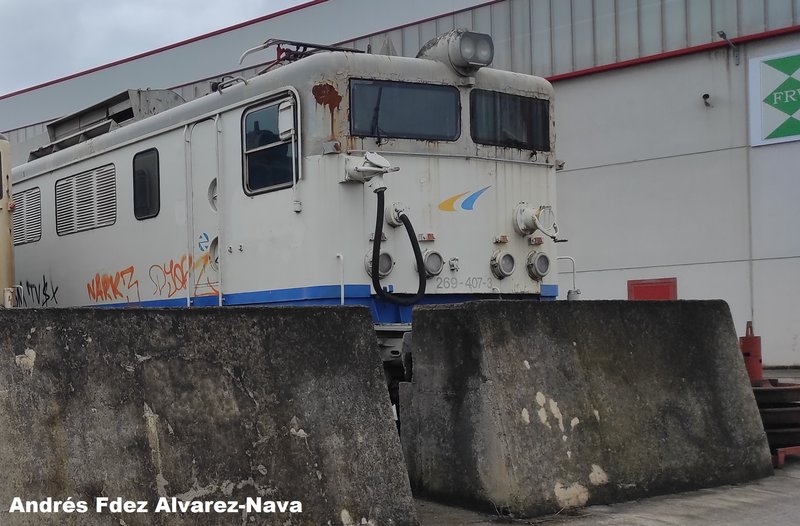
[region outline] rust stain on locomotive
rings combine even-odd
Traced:
[[[334,113],[339,107],[342,100],[342,97],[331,83],[321,83],[313,86],[312,93],[318,105],[328,106],[331,116],[331,138],[335,138],[335,126]]]
[[[313,94],[317,103],[321,105],[329,106],[332,113],[334,109],[338,109],[342,99],[342,97],[331,83],[316,84],[312,89]]]

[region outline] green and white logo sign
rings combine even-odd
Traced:
[[[800,50],[795,52],[758,58],[750,60],[749,76],[750,98],[750,136],[752,145],[762,145],[789,141],[800,140]]]

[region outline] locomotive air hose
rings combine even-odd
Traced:
[[[379,272],[380,246],[381,246],[384,215],[385,198],[385,189],[376,191],[377,197],[377,211],[376,224],[374,236],[371,269],[372,284],[378,295],[385,300],[396,304],[406,306],[415,304],[424,296],[426,287],[426,279],[424,263],[418,240],[410,220],[405,213],[401,212],[399,218],[405,228],[412,246],[416,261],[419,280],[419,286],[416,295],[408,297],[392,294],[384,290],[381,286]]]

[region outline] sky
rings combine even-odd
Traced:
[[[12,92],[177,42],[303,3],[303,0],[31,0],[0,0],[0,95]]]

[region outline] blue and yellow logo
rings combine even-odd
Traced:
[[[438,206],[439,210],[451,212],[454,211],[469,211],[473,210],[477,199],[491,186],[487,186],[477,191],[471,192],[466,192],[455,195],[441,202]]]

